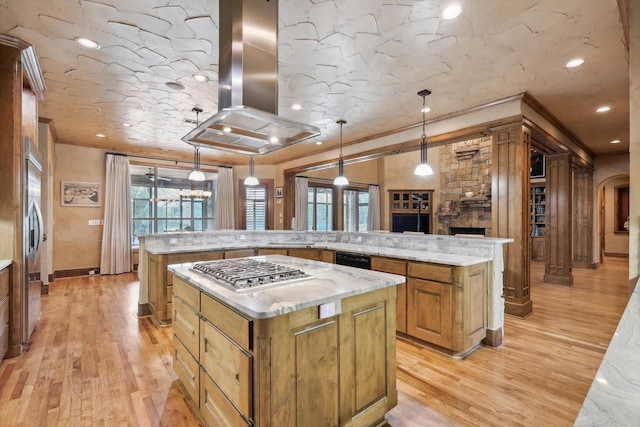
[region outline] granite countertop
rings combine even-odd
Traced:
[[[0,259],[0,270],[2,270],[11,265],[12,264],[12,260],[4,260]]]
[[[640,280],[630,298],[616,330],[576,420],[574,426],[637,426],[640,419]]]
[[[180,246],[156,249],[146,249],[150,253],[156,255],[222,250],[228,250],[248,248],[312,248],[342,251],[409,260],[457,266],[468,266],[490,261],[487,257],[431,252],[421,250],[394,248],[389,247],[365,246],[355,244],[324,242],[318,243],[292,242],[267,243],[253,242],[244,242],[235,244],[212,244],[193,246]]]
[[[173,264],[168,267],[176,276],[197,287],[207,294],[256,319],[273,317],[283,314],[318,305],[334,303],[337,315],[340,311],[341,300],[348,297],[365,293],[406,282],[404,276],[378,272],[279,255],[253,256],[253,258],[271,262],[299,269],[313,277],[309,279],[292,282],[279,286],[246,293],[239,293],[204,277],[190,270],[191,263]]]

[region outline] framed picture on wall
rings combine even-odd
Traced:
[[[536,152],[531,152],[531,161],[530,178],[544,178],[546,169],[546,162],[545,157],[543,154]]]
[[[276,187],[275,190],[275,197],[278,198],[282,198],[283,196],[283,187]]]
[[[101,183],[84,182],[62,181],[61,184],[61,205],[69,207],[101,207]]]

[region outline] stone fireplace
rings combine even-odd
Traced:
[[[491,164],[492,148],[491,137],[483,137],[475,139],[447,145],[440,147],[440,202],[435,211],[434,232],[438,234],[474,234],[492,236],[491,205],[491,187],[492,175]]]

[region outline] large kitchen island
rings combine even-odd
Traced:
[[[192,264],[175,264],[168,267],[173,275],[173,296],[174,368],[198,412],[207,424],[213,426],[292,426],[296,425],[357,426],[384,425],[384,415],[397,403],[395,363],[396,286],[406,282],[403,276],[366,270],[280,255],[268,255],[237,259],[236,263],[255,261],[302,272],[305,276],[272,285],[236,290],[191,269]],[[247,270],[246,265],[238,264],[238,270]],[[207,268],[215,267],[216,261],[207,263]]]

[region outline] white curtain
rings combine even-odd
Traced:
[[[106,179],[104,217],[100,269],[100,274],[116,274],[130,272],[132,267],[131,256],[131,187],[128,156],[106,154]]]
[[[293,230],[301,230],[305,231],[308,230],[308,179],[305,177],[295,177],[295,224],[291,225]]]
[[[370,185],[368,189],[369,195],[369,203],[368,226],[368,231],[380,230],[380,210],[381,212],[379,186],[375,185]]]
[[[214,230],[235,229],[235,214],[234,207],[235,203],[234,192],[233,169],[226,167],[221,167],[218,172],[216,197]]]

